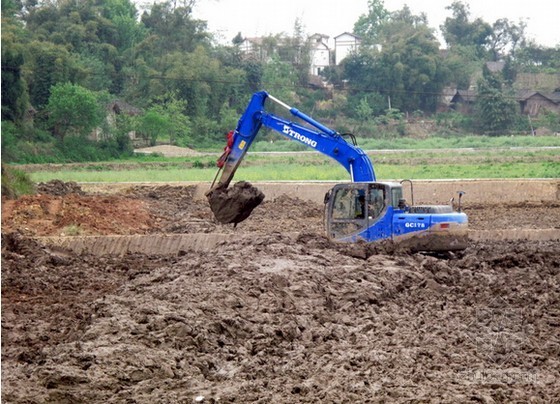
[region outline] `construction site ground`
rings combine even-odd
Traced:
[[[474,237],[467,251],[443,255],[411,253],[389,245],[337,244],[323,236],[323,205],[294,192],[268,196],[246,221],[234,226],[218,224],[196,186],[132,185],[94,189],[55,181],[41,186],[37,195],[2,201],[2,403],[53,403],[330,402],[560,402],[560,201],[532,195],[483,203],[465,198],[464,205]],[[123,237],[142,237],[156,244],[186,234],[206,241],[195,248],[183,245],[157,253],[116,249],[106,256],[87,249],[69,250],[49,241],[54,238],[77,239]],[[531,240],[511,235],[531,233]]]

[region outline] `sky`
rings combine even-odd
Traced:
[[[367,13],[367,0],[198,0],[193,13],[194,17],[207,21],[209,30],[217,34],[221,43],[231,43],[231,39],[239,32],[245,37],[254,37],[280,33],[293,34],[295,21],[299,18],[306,33],[310,35],[316,33],[327,35],[332,39],[343,32],[352,32],[354,24],[361,14]],[[560,0],[470,0],[464,2],[470,5],[471,21],[478,17],[491,24],[499,18],[506,18],[517,23],[521,20],[527,23],[526,36],[541,45],[552,47],[560,44]],[[429,25],[439,31],[439,27],[447,17],[451,16],[451,12],[445,9],[454,0],[426,0],[418,1],[384,0],[385,8],[390,11],[400,10],[406,3],[414,14],[427,13]],[[442,47],[445,45],[438,32]]]

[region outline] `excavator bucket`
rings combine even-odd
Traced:
[[[265,196],[259,189],[244,181],[236,182],[232,187],[220,186],[214,188],[206,194],[208,200],[212,211],[216,219],[222,224],[232,223],[236,225],[249,217],[253,210],[264,200]]]

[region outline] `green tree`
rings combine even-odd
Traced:
[[[191,118],[205,116],[213,119],[217,118],[224,102],[236,97],[238,89],[246,82],[245,74],[242,70],[222,65],[219,60],[213,57],[204,46],[199,46],[194,51],[189,53],[178,52],[170,53],[160,60],[161,70],[166,71],[166,79],[153,84],[162,86],[151,93],[158,96],[167,93],[176,93],[178,98],[187,101],[186,112]]]
[[[26,63],[29,73],[26,78],[29,88],[30,102],[35,108],[42,109],[48,101],[51,94],[51,90],[53,86],[59,83],[69,81],[71,73],[71,55],[65,47],[48,42],[40,42],[34,41],[29,46],[29,61]]]
[[[1,45],[1,58],[2,62],[1,73],[1,114],[2,120],[8,120],[20,123],[28,104],[28,97],[27,86],[23,74],[24,67],[25,35],[24,26],[17,16],[20,8],[13,0],[6,0],[1,3],[2,26]]]
[[[371,45],[379,43],[382,25],[386,23],[390,15],[390,13],[385,9],[383,0],[368,0],[368,13],[360,15],[360,16],[354,26],[354,33],[362,38],[364,45]]]
[[[2,106],[1,111],[1,116],[2,120],[8,120],[16,122],[21,122],[24,114],[27,102],[27,96],[25,84],[22,78],[22,67],[24,62],[22,53],[14,52],[4,48],[2,50],[1,92],[1,102]]]
[[[300,19],[296,19],[294,26],[294,31],[292,36],[285,41],[285,45],[281,49],[285,55],[283,59],[292,63],[293,66],[297,75],[299,84],[306,85],[308,81],[310,66],[310,44],[306,39],[303,25]]]
[[[273,95],[287,103],[294,103],[296,95],[294,91],[298,82],[298,76],[292,64],[282,61],[275,55],[270,62],[265,65],[262,80],[263,84]]]
[[[104,0],[104,4],[102,10],[102,15],[106,18],[111,21],[115,28],[116,32],[116,39],[115,46],[121,51],[132,48],[136,44],[143,40],[147,33],[145,26],[137,21],[138,13],[134,4],[129,0]]]
[[[143,13],[141,19],[142,22],[148,30],[150,35],[145,38],[144,48],[147,44],[151,56],[157,58],[167,52],[173,51],[190,52],[194,51],[197,46],[201,45],[209,47],[210,43],[210,36],[206,29],[206,22],[192,18],[192,8],[188,5],[176,7],[176,4],[168,0],[160,3],[153,3],[150,9]]]
[[[178,99],[175,93],[169,93],[155,98],[154,102],[141,117],[137,119],[137,127],[139,132],[149,137],[151,144],[154,145],[158,139],[165,141],[168,140],[170,144],[180,145],[183,146],[189,143],[192,134],[190,119],[185,115],[186,105],[186,101]]]
[[[434,112],[440,92],[447,80],[447,72],[439,52],[439,44],[428,25],[425,15],[416,16],[411,13],[409,8],[405,6],[402,10],[392,13],[390,18],[381,26],[381,51],[367,48],[362,49],[359,54],[350,57],[349,61],[344,65],[345,76],[353,90],[359,93],[365,90],[382,94],[386,97],[390,97],[393,106],[404,111],[419,110]]]
[[[95,93],[78,85],[67,83],[59,83],[52,88],[46,109],[49,115],[49,122],[53,130],[56,137],[62,140],[69,135],[74,135],[85,136],[101,123],[103,119],[103,110],[99,105]]]
[[[503,82],[499,74],[494,74],[484,65],[483,74],[483,78],[480,79],[477,86],[478,90],[477,100],[475,106],[477,121],[481,131],[484,133],[492,135],[500,135],[505,133],[511,129],[515,122],[517,113],[517,104],[511,93],[507,93],[504,89]]]
[[[463,46],[473,46],[476,50],[480,58],[484,55],[486,46],[492,34],[492,28],[489,24],[478,18],[470,22],[470,12],[468,4],[459,1],[455,1],[445,9],[452,11],[452,17],[447,17],[440,28],[442,32],[444,39],[450,48],[460,45]]]
[[[518,24],[513,23],[506,18],[503,18],[496,20],[492,26],[492,32],[488,41],[488,48],[493,61],[497,61],[507,54],[515,57],[515,53],[519,45],[525,41],[525,31],[526,25],[523,21]]]
[[[556,74],[559,68],[560,70],[560,45],[553,47],[545,47],[537,44],[533,41],[527,41],[521,45],[516,53],[515,58],[516,63],[522,70],[530,72],[545,72],[549,71]]]
[[[238,32],[236,36],[232,39],[232,44],[237,46],[243,43],[244,39],[241,33],[242,32]]]
[[[144,114],[142,116],[139,120],[138,131],[147,136],[150,140],[150,145],[155,145],[157,140],[158,136],[168,134],[171,129],[171,123],[168,121],[166,116],[162,114],[160,108],[151,108]]]

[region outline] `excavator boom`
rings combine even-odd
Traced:
[[[350,173],[350,180],[354,182],[371,182],[376,180],[373,166],[369,158],[363,150],[345,140],[340,134],[294,108],[271,96],[264,90],[253,95],[245,111],[239,121],[233,136],[233,143],[223,165],[223,170],[217,183],[213,184],[213,189],[225,187],[229,185],[245,155],[259,132],[262,126],[269,128],[291,140],[295,140],[332,158],[342,165]],[[277,103],[289,111],[291,115],[300,119],[314,128],[312,129],[265,111],[265,103],[267,99]]]

